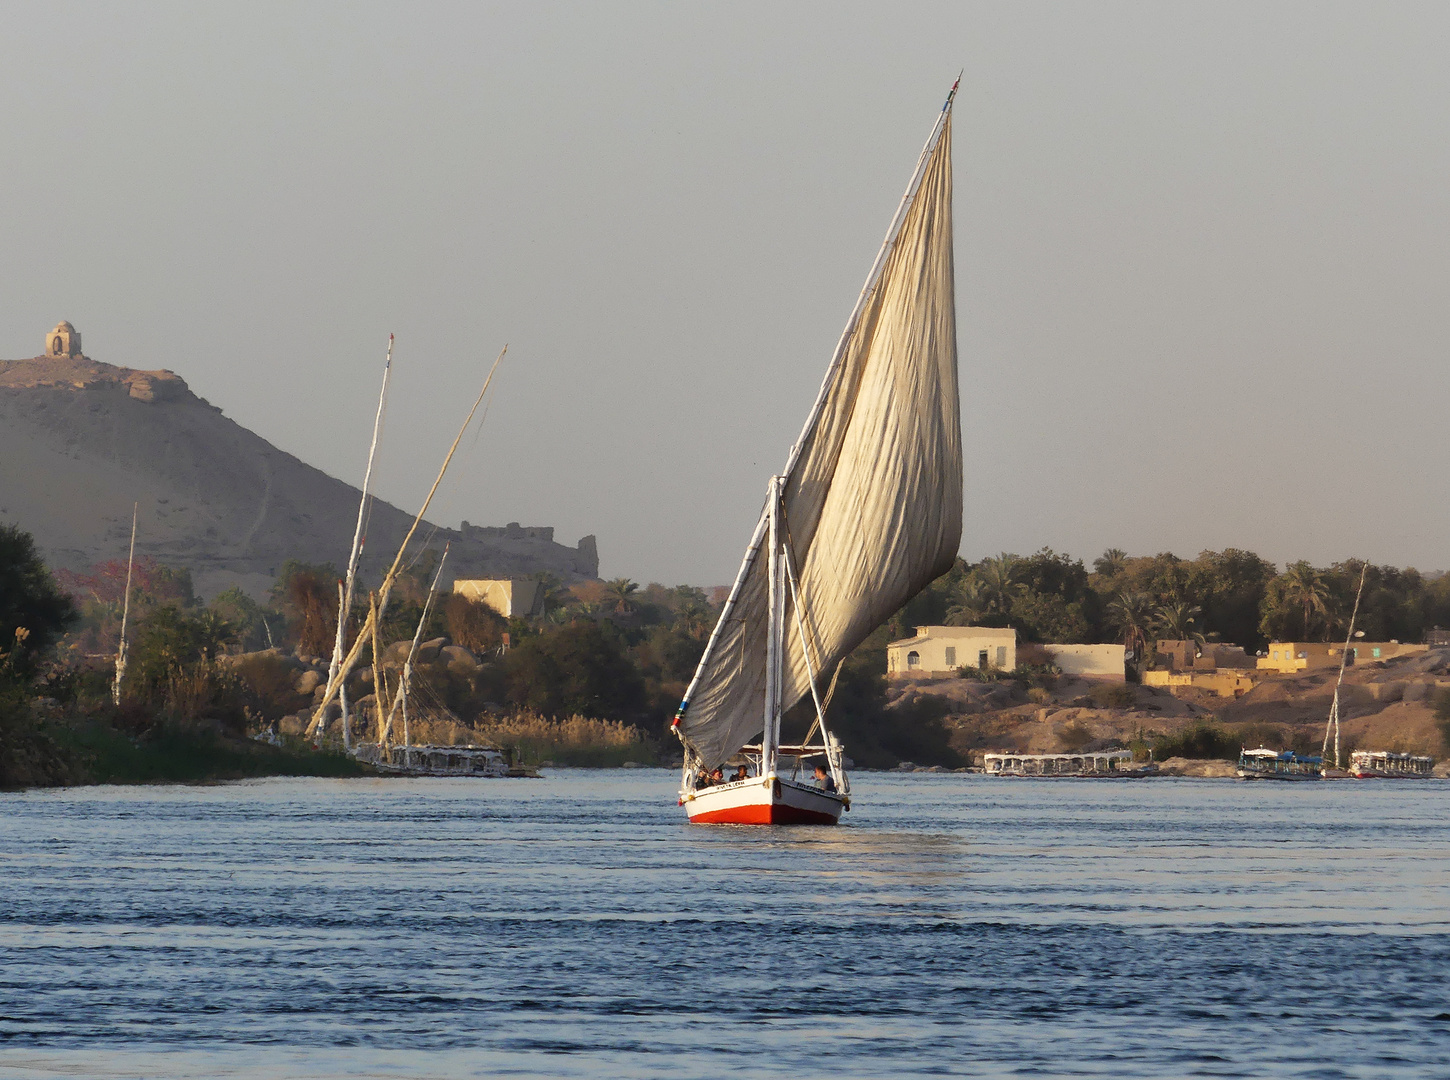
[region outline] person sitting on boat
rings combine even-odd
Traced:
[[[708,771],[701,769],[696,778],[695,787],[697,791],[711,786],[716,782]]]
[[[722,767],[718,767],[710,774],[710,783],[712,786],[722,784],[726,782]]]
[[[749,778],[748,768],[745,764],[741,764],[737,769],[736,773],[732,778],[733,782],[743,781]]]
[[[836,786],[834,781],[824,764],[817,764],[814,769],[815,785],[818,789],[833,793],[836,791]]]

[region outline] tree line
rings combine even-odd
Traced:
[[[1427,630],[1450,625],[1450,577],[1347,559],[1322,568],[1300,560],[1282,570],[1253,552],[1235,549],[1202,552],[1193,560],[1168,553],[1134,557],[1119,549],[1108,549],[1088,568],[1082,560],[1044,548],[1028,557],[1005,553],[973,563],[962,560],[902,609],[893,620],[904,637],[912,624],[1012,626],[1026,642],[1084,643],[1118,641],[1140,653],[1156,639],[1229,642],[1257,652],[1270,640],[1330,641],[1345,634],[1362,568],[1367,570],[1357,626],[1371,640],[1421,641]]]
[[[331,654],[338,612],[337,567],[286,563],[263,602],[231,588],[206,604],[195,595],[188,572],[140,559],[132,572],[130,658],[121,706],[111,703],[110,684],[118,641],[126,571],[124,562],[103,563],[83,573],[47,570],[27,533],[0,527],[0,730],[36,695],[106,721],[133,737],[170,724],[204,722],[238,734],[287,710],[306,710],[310,699],[296,696],[287,671],[264,660],[266,649],[324,658]],[[1091,563],[1045,548],[1027,557],[1006,553],[972,562],[962,559],[893,615],[842,665],[832,705],[833,722],[865,761],[928,760],[943,751],[930,717],[885,707],[885,644],[923,624],[1012,626],[1023,642],[1122,642],[1142,657],[1159,638],[1231,642],[1256,652],[1270,639],[1327,640],[1343,635],[1363,564],[1353,558],[1321,568],[1299,561],[1282,570],[1252,552],[1230,549],[1184,559],[1169,553],[1133,556],[1112,548]],[[578,715],[634,723],[670,751],[669,721],[690,680],[720,609],[726,590],[638,583],[627,578],[569,584],[542,573],[539,604],[533,614],[507,619],[481,603],[450,593],[434,604],[424,638],[446,636],[475,653],[481,664],[467,674],[438,670],[432,692],[439,702],[468,722],[488,711],[523,710],[554,718]],[[1433,626],[1450,626],[1450,578],[1371,564],[1357,623],[1371,640],[1417,641]],[[411,639],[424,608],[437,554],[425,550],[399,580],[380,637],[384,643]],[[367,614],[365,591],[347,621],[349,639]],[[256,663],[222,665],[219,656],[256,652]]]

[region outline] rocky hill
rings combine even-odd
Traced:
[[[275,571],[288,559],[343,565],[356,521],[359,491],[286,453],[224,416],[171,371],[140,371],[99,363],[81,355],[55,355],[0,363],[0,520],[29,530],[53,566],[77,569],[126,555],[133,501],[141,504],[137,554],[191,570],[198,593],[208,597],[235,583],[259,597],[270,588]],[[465,522],[459,530],[437,529],[435,546],[451,540],[450,569],[459,577],[519,576],[547,570],[568,581],[597,577],[598,559],[593,535],[570,547],[554,542],[552,528],[474,527]],[[376,577],[395,553],[412,515],[379,500],[372,511],[364,567]]]

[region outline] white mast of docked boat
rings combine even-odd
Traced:
[[[408,547],[444,477],[461,440],[471,423],[491,384],[492,379],[509,348],[506,344],[494,362],[475,401],[451,445],[438,474],[412,524],[404,537],[393,562],[386,574],[378,591],[378,600],[374,612],[385,610],[388,597],[399,573]],[[335,675],[330,677],[322,701],[315,707],[313,716],[306,730],[306,737],[313,737],[321,727],[326,711],[360,656],[363,648],[375,638],[380,619],[378,614],[370,613]]]
[[[387,741],[391,734],[394,717],[401,710],[403,733],[403,746],[405,755],[411,744],[407,703],[411,684],[414,661],[424,632],[429,619],[450,546],[446,544],[430,587],[416,631],[403,665],[398,686],[384,724],[379,729],[379,752],[391,756]]]
[[[133,520],[128,557],[126,581],[123,597],[123,606],[112,696],[114,705],[120,706],[122,685],[127,665],[127,630],[134,558],[139,503],[133,503]]]
[[[1322,760],[1327,754],[1331,726],[1333,731],[1334,741],[1334,770],[1341,770],[1340,739],[1340,690],[1354,634],[1354,628],[1366,578],[1368,562],[1362,564],[1361,576],[1351,617],[1348,627],[1345,645],[1341,655],[1341,662],[1332,700],[1330,714],[1327,723],[1321,755]]]
[[[380,394],[362,487],[358,515],[344,582],[340,586],[340,599],[334,648],[329,666],[328,685],[332,686],[343,659],[346,623],[352,607],[357,569],[361,551],[365,542],[365,524],[370,485],[385,407],[391,368],[394,335],[390,333]],[[346,692],[344,686],[339,692],[344,749],[350,748],[350,728]]]

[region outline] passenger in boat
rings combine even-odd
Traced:
[[[825,765],[821,764],[817,764],[814,770],[815,782],[815,786],[822,790],[833,793],[836,791],[836,786]]]
[[[731,780],[736,782],[745,780],[749,778],[748,767],[742,763],[737,769],[736,773]]]
[[[724,777],[723,768],[718,767],[711,773],[710,782],[712,786],[722,784],[726,782]]]
[[[710,773],[702,769],[698,774],[695,783],[695,789],[698,791],[706,788],[712,785],[713,781]]]

